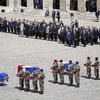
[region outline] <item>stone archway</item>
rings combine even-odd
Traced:
[[[43,0],[33,0],[34,8],[37,9],[43,9]]]
[[[73,10],[77,11],[78,9],[78,0],[70,0],[70,10]]]
[[[0,6],[7,6],[7,1],[9,0],[0,0]]]
[[[27,7],[27,0],[21,0],[21,6],[26,7]]]
[[[85,4],[86,10],[86,11],[95,12],[97,9],[97,0],[86,0]]]
[[[53,0],[53,9],[60,9],[60,0]]]

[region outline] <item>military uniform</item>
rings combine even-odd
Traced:
[[[34,92],[37,92],[38,90],[38,86],[37,82],[38,84],[38,79],[39,71],[35,69],[32,75],[33,77],[33,88]]]
[[[93,66],[94,68],[94,74],[96,79],[100,78],[99,77],[99,63],[98,59],[95,59],[95,62]]]
[[[44,82],[45,74],[43,73],[43,69],[40,69],[39,78],[39,83],[40,89],[40,93],[43,94],[44,90]]]
[[[50,68],[54,71],[52,71],[55,84],[58,80],[58,65],[57,61],[54,61],[54,63],[52,67]]]
[[[86,67],[87,77],[90,78],[91,76],[91,62],[90,57],[87,57],[87,63],[83,65],[87,66]]]
[[[64,61],[60,61],[59,68],[58,68],[60,79],[62,85],[64,82],[64,64],[62,62]]]
[[[70,85],[74,84],[73,83],[73,77],[74,71],[74,67],[72,63],[70,63],[68,67],[68,73]]]
[[[22,90],[24,86],[24,72],[22,70],[16,75],[19,77],[19,81],[20,89]]]
[[[30,73],[27,69],[25,72],[25,76],[24,74],[25,78],[25,86],[27,91],[29,91],[30,87]]]
[[[75,69],[75,81],[78,88],[80,85],[80,66],[77,62],[76,64]]]

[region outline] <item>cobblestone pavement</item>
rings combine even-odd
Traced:
[[[10,78],[8,83],[4,86],[0,86],[0,100],[100,100],[100,80],[94,80],[94,78],[91,79],[87,79],[83,76],[86,76],[85,68],[83,65],[85,61],[87,56],[89,56],[93,59],[91,60],[94,61],[94,57],[98,56],[100,60],[100,45],[89,46],[89,44],[86,48],[81,46],[77,47],[78,48],[67,47],[62,44],[55,42],[48,41],[30,38],[26,38],[18,36],[13,34],[5,33],[0,33],[0,71],[4,71],[8,73]],[[45,84],[45,91],[43,95],[41,95],[37,93],[30,92],[20,91],[18,88],[18,79],[16,76],[17,70],[17,66],[20,64],[33,65],[38,66],[45,69],[44,70],[46,75]],[[52,74],[50,68],[52,65],[52,63],[55,58],[58,59],[68,60],[79,61],[81,66],[81,84],[80,88],[77,88],[73,86],[69,87],[68,85],[69,81],[68,80],[68,76],[65,76],[65,83],[64,85],[54,84],[52,83],[53,77],[52,79]],[[32,81],[31,84],[31,90],[33,89],[32,86]],[[92,72],[92,77],[94,77],[93,73],[93,69]]]

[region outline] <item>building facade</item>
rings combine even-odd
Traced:
[[[21,9],[28,10],[37,9],[39,9],[48,10],[46,9],[50,10],[57,9],[67,11],[71,11],[69,10],[82,12],[89,11],[93,12],[97,9],[100,9],[100,0],[0,0],[0,8],[2,8],[6,10],[8,10],[9,7],[10,10],[17,11],[21,11]]]

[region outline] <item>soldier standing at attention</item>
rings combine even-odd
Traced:
[[[60,79],[62,85],[64,82],[64,67],[63,60],[60,60],[59,69],[58,67]]]
[[[74,67],[71,60],[69,61],[68,72],[69,79],[70,87],[73,83],[73,77],[74,71]]]
[[[25,78],[25,83],[26,91],[29,91],[30,87],[30,73],[26,67],[25,76],[24,74]]]
[[[39,72],[40,71],[36,70],[36,68],[34,68],[34,72],[32,73],[33,81],[33,90],[34,92],[38,92],[38,83],[37,85],[38,81],[38,78]]]
[[[54,11],[52,11],[52,21],[55,22],[55,18],[56,12]]]
[[[94,74],[96,79],[99,79],[99,64],[98,57],[95,57],[95,62],[92,66],[94,67]]]
[[[23,90],[24,86],[24,73],[22,69],[21,67],[21,69],[17,75],[19,78],[19,80],[20,90]]]
[[[79,87],[80,85],[80,67],[79,62],[76,62],[75,69],[75,78],[76,86]]]
[[[91,63],[92,63],[89,56],[88,58],[87,56],[87,60],[86,64],[83,65],[86,66],[87,77],[90,78],[91,78]]]
[[[51,67],[53,75],[54,81],[56,84],[58,80],[58,63],[56,59],[55,59],[53,63],[53,66]]]
[[[42,68],[41,70],[40,68],[39,78],[39,82],[40,90],[40,94],[43,94],[44,92],[44,83],[45,75]]]

